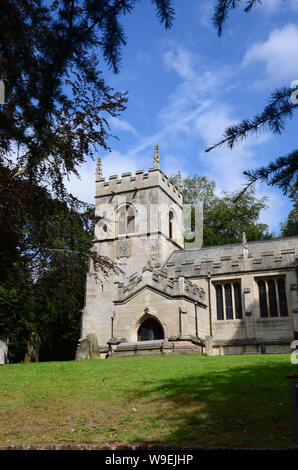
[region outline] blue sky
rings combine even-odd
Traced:
[[[277,87],[290,85],[292,81],[298,79],[298,0],[265,0],[247,15],[239,8],[231,16],[224,29],[223,36],[219,39],[211,21],[215,0],[175,0],[176,17],[172,29],[166,30],[159,23],[151,3],[143,0],[133,12],[122,20],[127,36],[127,45],[123,49],[121,71],[116,76],[102,63],[102,68],[106,82],[116,90],[129,91],[128,109],[118,118],[110,121],[112,134],[117,135],[120,141],[110,139],[111,153],[98,151],[102,158],[104,176],[143,169],[152,167],[154,144],[159,143],[162,170],[168,174],[176,173],[179,169],[184,177],[196,173],[216,182],[218,192],[240,190],[246,181],[242,170],[256,168],[290,152],[297,147],[298,118],[289,121],[281,137],[266,131],[256,137],[251,137],[231,150],[224,147],[208,153],[203,152],[207,146],[219,140],[227,126],[262,111],[271,92]],[[278,234],[279,222],[285,219],[291,207],[290,201],[278,190],[263,184],[257,184],[257,197],[268,196],[268,209],[261,214],[260,221],[266,223]],[[68,186],[72,193],[86,201],[93,202],[95,187],[94,183],[95,163],[89,161],[80,168],[80,180],[72,176]]]

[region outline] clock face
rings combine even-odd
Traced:
[[[125,257],[129,257],[131,253],[131,249],[130,242],[126,240],[127,241],[121,241],[117,243],[116,250],[117,256],[118,258]]]

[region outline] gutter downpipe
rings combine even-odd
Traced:
[[[196,338],[198,338],[198,324],[197,309],[197,303],[195,303],[195,318],[196,334]]]
[[[213,336],[212,325],[212,316],[211,299],[211,291],[210,287],[211,275],[209,271],[207,276],[208,280],[208,294],[209,312],[209,318],[210,334],[211,338]]]

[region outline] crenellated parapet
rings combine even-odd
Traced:
[[[148,287],[172,298],[186,298],[192,301],[205,305],[205,290],[182,276],[177,277],[173,279],[170,279],[165,271],[155,269],[150,266],[145,266],[142,271],[142,273],[136,273],[131,276],[126,284],[122,283],[118,283],[118,297],[116,302],[124,302],[140,291],[142,288]]]
[[[181,189],[177,188],[159,168],[150,168],[147,173],[143,170],[138,170],[133,176],[131,172],[123,173],[119,178],[117,174],[110,176],[108,180],[102,177],[96,179],[96,198],[100,198],[106,196],[121,194],[124,194],[128,192],[136,192],[141,189],[148,189],[156,187],[160,187],[178,203],[182,206],[182,194]]]
[[[264,242],[260,241],[256,242],[248,242],[247,247],[243,248],[243,244],[239,244],[216,246],[208,248],[202,248],[198,250],[185,250],[175,251],[167,262],[165,267],[170,278],[174,278],[178,276],[182,276],[189,278],[205,276],[209,273],[213,275],[238,273],[247,272],[263,272],[284,269],[292,269],[298,266],[298,239],[293,237],[273,240]]]

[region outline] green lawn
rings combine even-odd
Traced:
[[[0,445],[32,443],[95,443],[99,445],[113,443],[159,443],[226,446],[291,447],[291,430],[290,388],[285,374],[298,372],[298,366],[290,363],[290,355],[250,355],[217,357],[170,355],[73,362],[60,362],[29,364],[13,364],[0,366]]]

